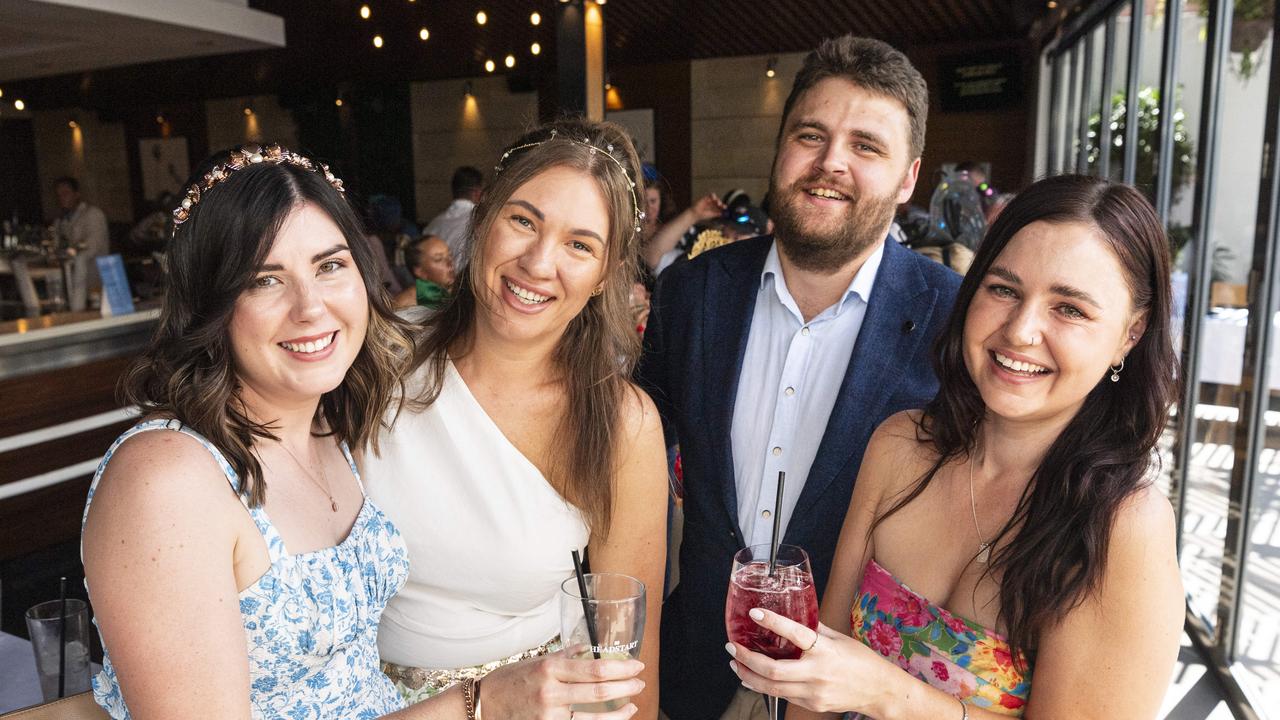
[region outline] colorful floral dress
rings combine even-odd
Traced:
[[[336,546],[291,556],[262,507],[248,508],[245,496],[240,496],[266,543],[272,566],[254,583],[239,593],[240,612],[247,642],[251,689],[249,695],[252,717],[315,720],[334,718],[372,720],[404,707],[390,680],[380,671],[376,639],[379,621],[388,600],[400,589],[408,575],[407,549],[397,529],[370,499],[365,499],[347,538]],[[139,423],[120,436],[107,452],[93,478],[85,508],[85,519],[101,474],[122,442],[139,432],[165,430],[183,432],[199,442],[213,455],[233,489],[238,489],[240,480],[222,453],[206,439],[175,420],[156,419]],[[103,670],[93,681],[94,698],[114,720],[130,719],[110,657],[110,648],[104,646]],[[345,444],[340,447],[357,481],[361,478]]]
[[[872,559],[864,570],[860,593],[852,609],[852,635],[914,676],[970,705],[1008,716],[1022,717],[1031,689],[1031,669],[1024,659],[1025,673],[1019,672],[1014,662],[1012,649],[1004,637],[945,610],[910,589]]]

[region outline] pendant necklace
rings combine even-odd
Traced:
[[[321,470],[321,475],[326,480],[323,486],[315,477],[297,458],[288,447],[282,439],[279,443],[286,452],[309,480],[319,488],[328,498],[330,502],[332,512],[338,512],[338,505],[331,492],[328,488],[329,483],[322,467]]]
[[[990,553],[990,542],[983,539],[983,534],[979,525],[976,510],[976,504],[973,479],[973,471],[974,453],[971,451],[969,461],[969,486],[971,505],[971,510],[975,529],[979,542],[979,552],[976,559],[980,563],[985,564],[989,561]]]

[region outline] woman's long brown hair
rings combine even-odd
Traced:
[[[1000,578],[1000,618],[1013,648],[1032,659],[1043,630],[1098,589],[1116,515],[1123,503],[1149,484],[1154,448],[1165,426],[1176,391],[1176,363],[1170,327],[1170,258],[1168,241],[1156,213],[1140,192],[1129,186],[1093,177],[1066,175],[1040,180],[1014,199],[989,230],[961,286],[952,314],[934,349],[934,366],[941,390],[925,410],[917,426],[917,440],[933,447],[938,459],[903,498],[876,519],[873,528],[917,498],[946,464],[975,452],[976,429],[988,410],[964,363],[964,325],[972,300],[992,264],[1018,231],[1034,222],[1092,224],[1113,252],[1126,277],[1135,310],[1146,310],[1146,330],[1128,355],[1119,383],[1104,375],[1041,460],[1012,515],[992,541],[993,553],[984,573]]]
[[[519,187],[550,168],[567,167],[588,175],[598,184],[607,206],[609,221],[602,294],[591,298],[560,339],[552,356],[566,396],[565,411],[557,429],[557,444],[564,452],[542,459],[549,470],[548,480],[584,515],[594,538],[607,539],[612,515],[622,409],[626,393],[635,391],[629,380],[640,346],[629,308],[631,285],[638,276],[635,200],[643,201],[639,161],[627,133],[615,124],[575,120],[563,120],[540,127],[516,140],[508,149],[538,143],[507,155],[474,211],[466,265],[459,274],[455,298],[430,319],[416,351],[413,367],[427,366],[426,390],[409,406],[421,409],[435,401],[441,390],[451,352],[465,354],[479,314],[493,299],[482,296],[486,288],[480,263],[489,232],[509,198]],[[626,173],[610,156],[620,161]]]

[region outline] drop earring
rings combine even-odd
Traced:
[[[1118,382],[1120,378],[1120,373],[1124,368],[1125,365],[1123,357],[1118,366],[1110,366],[1111,374],[1109,379],[1113,382]]]

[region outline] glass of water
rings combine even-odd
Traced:
[[[27,610],[26,619],[43,696],[46,702],[59,698],[59,658],[63,657],[64,677],[63,696],[70,696],[90,689],[89,626],[87,605],[80,599],[66,599],[65,604],[65,636],[62,635],[62,601],[57,600],[40,603]],[[60,647],[60,641],[65,638],[65,654]]]
[[[643,582],[629,575],[609,573],[589,573],[584,576],[587,593],[584,599],[575,575],[562,582],[560,598],[561,622],[561,638],[568,657],[584,659],[635,659],[639,656],[646,618],[646,591]],[[631,699],[623,698],[599,703],[571,706],[574,712],[609,712],[625,706]]]

